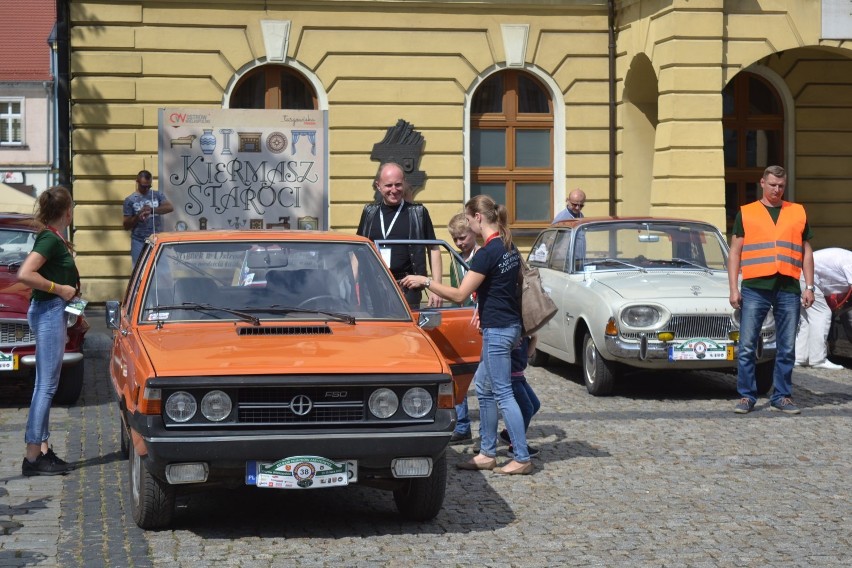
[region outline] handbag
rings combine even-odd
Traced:
[[[522,320],[522,335],[526,336],[534,334],[556,315],[558,309],[556,305],[544,289],[541,280],[538,268],[530,267],[521,256],[521,267],[519,271],[518,286]]]

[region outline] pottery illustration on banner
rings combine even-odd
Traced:
[[[203,133],[200,139],[200,144],[203,154],[208,155],[212,154],[216,146],[216,138],[214,134],[212,129],[203,129]]]

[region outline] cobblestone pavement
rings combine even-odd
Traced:
[[[123,567],[168,566],[385,566],[848,566],[852,561],[852,508],[848,484],[852,477],[852,370],[795,370],[794,399],[804,410],[799,417],[770,412],[764,398],[748,416],[732,413],[736,397],[733,376],[713,373],[638,374],[621,381],[613,397],[589,397],[575,368],[564,365],[528,369],[528,378],[544,404],[530,427],[531,442],[542,449],[533,476],[505,477],[490,473],[451,470],[444,509],[433,523],[407,523],[397,518],[391,494],[359,487],[324,491],[276,492],[252,489],[199,493],[181,498],[172,530],[145,533],[128,519],[127,464],[120,456],[116,414],[107,378],[108,335],[95,327],[87,340],[87,379],[80,404],[52,411],[52,441],[58,454],[78,463],[78,470],[64,477],[24,478],[20,474],[28,396],[26,386],[0,385],[0,566]],[[475,450],[473,444],[449,449],[450,464],[466,459]],[[852,349],[833,359],[852,368]]]

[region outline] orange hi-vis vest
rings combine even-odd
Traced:
[[[741,207],[741,215],[745,236],[741,259],[742,274],[744,279],[770,276],[781,274],[798,279],[802,271],[803,259],[803,234],[807,220],[804,208],[799,204],[783,201],[778,219],[774,223],[767,208],[759,201]]]

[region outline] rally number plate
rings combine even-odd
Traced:
[[[357,480],[357,460],[347,460],[343,462],[337,462],[318,456],[294,456],[279,460],[273,463],[250,461],[246,463],[246,484],[263,488],[296,489],[322,488],[344,486]]]
[[[18,370],[19,366],[19,360],[18,355],[14,354],[10,354],[0,353],[0,371],[14,371]]]

